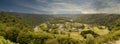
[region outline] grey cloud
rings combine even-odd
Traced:
[[[65,14],[69,13],[73,14],[71,13],[119,13],[120,9],[120,0],[36,0],[35,2],[29,3],[31,2],[27,2],[25,3],[24,1],[20,1],[23,2],[23,4],[21,3],[18,4],[24,7],[30,8],[36,10],[38,14],[39,12],[42,13],[50,13],[48,14],[52,13],[50,14],[56,14],[65,13]]]

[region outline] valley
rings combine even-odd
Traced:
[[[0,12],[0,44],[5,44],[3,43],[8,44],[102,44],[106,43],[109,44],[109,41],[114,41],[112,42],[117,41],[113,44],[117,44],[119,43],[120,33],[120,15],[118,14],[80,14],[80,15],[78,14],[73,16],[73,15],[66,16],[62,15],[61,16],[53,15],[34,14],[19,13],[9,12]]]

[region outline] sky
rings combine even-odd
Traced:
[[[26,13],[30,13],[45,14],[81,14],[96,13],[115,13],[120,14],[120,0],[0,0],[0,10],[3,11],[18,12]]]

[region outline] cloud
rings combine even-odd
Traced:
[[[83,1],[85,0],[79,0],[81,1],[76,0],[72,1],[74,0],[69,0],[68,2],[63,0],[58,0],[56,1],[54,0],[54,2],[48,4],[48,7],[42,8],[43,11],[46,11],[53,14],[60,14],[60,13],[64,14],[65,12],[65,14],[70,13],[75,13],[73,14],[77,13],[75,14],[84,13],[119,13],[120,9],[120,2],[119,4],[120,0],[93,0],[87,1],[89,0]],[[80,2],[82,3],[79,3]]]
[[[23,0],[19,1],[17,0],[16,3],[17,4],[21,6],[26,8],[30,8],[31,10],[35,10],[37,11],[33,11],[33,12],[45,14],[70,14],[68,13],[73,14],[88,13],[119,13],[120,9],[120,0],[36,0],[32,1],[34,0],[29,1],[27,0]]]
[[[49,12],[53,14],[68,14],[66,13],[70,14],[69,13],[73,14],[71,13],[75,14],[86,13],[90,12],[93,13],[94,11],[88,7],[90,7],[90,4],[86,5],[81,5],[81,6],[77,4],[68,3],[58,2],[60,3],[56,2],[58,3],[55,2],[48,5],[50,6],[48,8],[44,8],[41,10]]]
[[[99,13],[119,13],[120,9],[120,2],[119,4],[120,0],[97,0],[92,2],[92,6],[90,7],[94,7],[92,9]]]

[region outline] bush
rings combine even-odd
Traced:
[[[64,36],[62,37],[57,37],[57,39],[59,43],[60,44],[80,44],[80,41],[69,37],[68,36]]]
[[[1,35],[0,38],[0,44],[16,44],[8,40],[5,40]]]
[[[54,37],[51,35],[46,33],[41,31],[42,32],[34,32],[30,31],[26,32],[22,31],[22,33],[21,31],[17,38],[17,42],[21,44],[45,44],[45,41],[49,40],[47,39],[52,39]],[[24,36],[23,37],[23,35],[24,35]]]
[[[116,31],[115,31],[103,36],[100,36],[94,39],[94,40],[97,44],[101,44],[105,43],[109,41],[113,41],[118,39],[120,36],[120,30]]]
[[[98,34],[91,30],[86,30],[88,31],[82,31],[81,34],[84,38],[86,38],[86,34],[91,34],[95,37],[100,36]]]
[[[9,30],[8,28],[6,32],[7,36],[6,38],[14,42],[18,41],[17,40],[18,35],[20,31],[20,29],[13,27],[12,26]]]
[[[95,44],[94,40],[94,36],[90,35],[92,34],[87,34],[86,43],[87,44]]]
[[[6,37],[6,26],[2,24],[0,24],[0,36]]]

